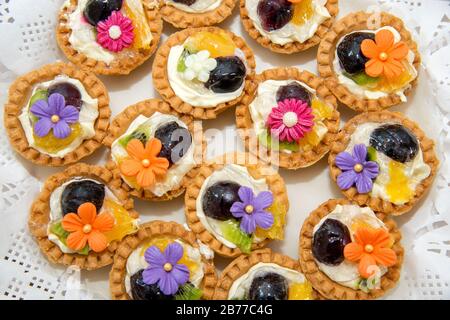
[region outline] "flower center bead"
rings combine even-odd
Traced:
[[[167,272],[171,271],[173,267],[172,264],[168,263],[165,263],[163,267],[166,272]]]
[[[386,61],[388,58],[388,54],[385,52],[381,52],[379,55],[379,59],[382,61]]]
[[[369,253],[373,252],[374,249],[372,245],[368,244],[364,247],[365,252]]]
[[[147,159],[143,159],[142,162],[143,167],[148,168],[150,165],[150,161]]]
[[[298,118],[296,113],[291,111],[287,112],[283,115],[283,123],[286,127],[290,128],[296,125],[298,121]]]
[[[363,168],[362,164],[359,163],[354,166],[354,171],[358,173],[362,171],[363,171]]]
[[[122,34],[122,32],[119,26],[115,25],[114,25],[110,27],[108,31],[109,37],[114,40],[116,40],[120,38]]]
[[[85,233],[90,233],[92,230],[92,226],[89,224],[85,224],[87,225],[84,225],[82,230],[84,234]]]
[[[245,208],[245,212],[248,214],[250,214],[254,211],[254,207],[251,205],[247,205]]]
[[[51,120],[53,123],[57,123],[60,119],[60,117],[59,116],[55,114],[56,115],[52,115],[51,118]]]

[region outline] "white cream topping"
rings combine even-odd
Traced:
[[[269,32],[263,29],[257,10],[260,0],[246,0],[245,5],[249,16],[257,30],[265,37],[270,39],[274,44],[284,45],[293,42],[298,42],[302,43],[313,37],[320,25],[327,19],[331,17],[325,6],[327,0],[313,0],[314,10],[313,15],[304,24],[298,25],[294,24],[292,20],[280,29],[274,30]]]
[[[353,241],[353,237],[351,229],[352,224],[355,220],[359,220],[363,221],[374,228],[386,228],[383,222],[377,218],[374,212],[368,207],[360,207],[356,205],[337,205],[334,210],[324,217],[321,220],[313,229],[313,235],[318,230],[327,219],[332,219],[337,220],[344,224],[349,230]],[[334,266],[325,264],[315,260],[320,270],[328,276],[332,280],[342,285],[357,290],[360,280],[362,279],[358,271],[358,264],[345,260],[338,265]],[[381,266],[380,269],[382,275],[386,273],[387,269]]]
[[[146,269],[149,265],[146,261],[144,255],[141,255],[141,251],[143,250],[143,245],[140,245],[132,252],[128,258],[126,266],[125,284],[126,290],[129,296],[132,297],[130,280],[131,276],[142,269]],[[180,240],[174,240],[178,243],[182,245],[184,250],[187,252],[187,256],[190,260],[194,261],[197,265],[196,271],[194,274],[190,269],[190,276],[189,281],[198,289],[204,276],[203,268],[204,270],[204,264],[202,261],[201,254],[200,250],[191,246]]]
[[[118,160],[129,156],[126,150],[119,142],[120,139],[130,134],[141,125],[143,125],[149,128],[150,137],[154,137],[156,130],[167,123],[176,122],[180,127],[188,129],[187,125],[182,121],[173,115],[169,115],[158,112],[155,112],[152,116],[148,118],[140,114],[130,125],[125,133],[113,142],[111,149],[112,151],[112,157],[116,164],[120,161]],[[193,140],[192,143],[181,159],[180,159],[169,168],[164,179],[156,182],[154,186],[147,189],[158,197],[162,196],[169,191],[178,188],[187,172],[189,172],[195,165],[194,153],[195,147],[195,143]],[[133,186],[127,177],[122,176],[123,180],[131,187]]]
[[[83,177],[75,177],[64,183],[53,191],[50,197],[49,203],[50,205],[50,220],[48,224],[47,233],[48,239],[54,243],[60,248],[62,252],[67,253],[75,253],[76,251],[72,250],[59,240],[58,236],[50,232],[50,226],[54,223],[63,220],[63,214],[61,204],[61,196],[65,189],[70,183],[78,181],[92,181],[98,184],[103,184],[105,187],[105,200],[110,199],[117,202],[118,200],[114,194],[104,183],[97,181],[93,179]],[[104,209],[104,206],[100,210],[101,213]]]
[[[174,7],[180,10],[191,13],[203,13],[217,9],[221,4],[223,0],[196,0],[193,4],[188,6],[188,5],[178,2],[176,2],[172,0],[165,0],[165,3]]]
[[[336,74],[338,78],[339,83],[345,85],[349,91],[361,98],[374,99],[374,100],[388,96],[391,93],[380,91],[374,91],[370,90],[358,85],[351,79],[344,75],[345,70],[341,66],[336,51],[335,56],[333,63],[333,67]],[[413,64],[415,56],[413,51],[409,50],[407,60],[410,66],[409,70],[413,72],[413,76],[409,83],[408,83],[402,88],[394,92],[394,93],[400,97],[403,102],[408,101],[404,93],[411,86],[410,83],[417,77],[418,73]],[[397,42],[401,40],[401,36],[395,28],[389,26],[385,26],[375,31],[373,30],[360,30],[349,33],[360,32],[375,33],[380,30],[384,29],[389,30],[394,34],[394,41]],[[341,43],[345,36],[344,36],[337,42],[336,49],[340,43]]]
[[[206,88],[202,82],[196,81],[188,81],[183,78],[177,69],[179,59],[182,54],[184,49],[184,45],[178,45],[171,48],[170,51],[167,64],[167,69],[170,86],[178,97],[182,100],[196,107],[213,107],[221,103],[224,103],[235,99],[240,96],[243,91],[245,84],[245,80],[239,89],[233,92],[221,93],[216,93],[211,90]],[[236,49],[236,54],[246,65],[245,56],[241,50]]]
[[[29,145],[41,153],[54,157],[62,158],[69,153],[73,151],[82,144],[82,142],[95,136],[95,127],[94,129],[95,122],[98,116],[98,100],[91,97],[87,92],[83,85],[79,80],[70,78],[65,75],[59,75],[52,80],[45,82],[43,82],[35,86],[32,92],[30,99],[38,89],[47,89],[54,84],[63,83],[69,83],[75,86],[79,91],[81,95],[82,105],[79,114],[79,123],[82,129],[82,134],[75,138],[70,145],[59,151],[54,153],[49,152],[40,147],[36,146],[33,133],[34,131],[30,118],[29,105],[29,100],[23,108],[19,118],[27,139]]]
[[[243,186],[249,187],[253,189],[254,193],[258,193],[262,191],[268,191],[269,189],[265,179],[254,179],[249,173],[246,167],[234,164],[227,164],[220,170],[213,172],[203,183],[196,201],[196,208],[197,216],[205,228],[219,241],[230,248],[236,248],[235,244],[225,239],[222,234],[221,227],[222,221],[215,219],[206,216],[203,210],[203,198],[207,189],[214,184],[218,182],[231,181]],[[259,239],[255,236],[253,240],[256,243],[263,241],[265,239]]]
[[[296,80],[267,80],[259,83],[256,96],[249,106],[249,110],[251,115],[254,130],[257,136],[266,131],[267,130],[266,123],[269,116],[273,108],[277,106],[276,95],[277,92],[280,87],[293,83],[297,83],[310,92],[312,97],[316,97],[316,91],[304,83]],[[321,141],[328,131],[328,129],[322,121],[315,121],[315,131]],[[285,153],[291,153],[291,150],[281,150]]]
[[[228,300],[235,299],[244,299],[248,293],[251,285],[255,277],[262,276],[267,273],[275,273],[280,275],[286,278],[288,286],[294,283],[305,283],[305,278],[303,274],[295,270],[283,267],[277,264],[273,263],[266,263],[260,262],[250,268],[245,274],[235,280],[232,285],[229,291],[228,296]]]
[[[84,8],[89,0],[79,0],[76,9],[68,15],[68,26],[71,30],[69,41],[72,47],[77,51],[86,55],[86,56],[95,60],[104,62],[109,65],[113,61],[115,57],[113,53],[103,48],[96,40],[96,29],[85,20],[83,13]]]
[[[403,204],[409,201],[392,201],[386,190],[386,186],[390,182],[389,167],[389,163],[393,160],[381,152],[376,151],[376,161],[379,166],[379,174],[373,184],[373,188],[371,192],[371,197],[378,197],[386,201],[390,201],[397,205]],[[415,158],[411,161],[404,163],[404,173],[408,180],[408,185],[410,189],[414,191],[419,184],[431,174],[431,168],[424,162],[422,151],[419,144],[419,151]],[[369,147],[370,135],[375,129],[383,125],[393,123],[377,123],[369,122],[361,124],[357,127],[351,137],[349,144],[346,149],[347,152],[351,153],[355,144],[363,144]]]

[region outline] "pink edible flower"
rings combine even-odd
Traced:
[[[267,120],[267,124],[272,135],[276,137],[281,141],[285,141],[292,142],[297,141],[304,137],[306,133],[310,132],[314,125],[312,111],[308,104],[300,100],[294,99],[286,99],[279,102],[277,107],[273,108]]]
[[[125,48],[129,47],[132,44],[134,37],[132,20],[128,18],[123,15],[118,11],[113,11],[111,15],[105,20],[98,23],[97,28],[98,33],[97,36],[97,42],[104,48],[114,52],[118,52]]]

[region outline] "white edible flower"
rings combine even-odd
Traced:
[[[186,69],[182,74],[184,79],[190,81],[197,79],[202,82],[206,82],[209,78],[209,73],[217,66],[217,62],[214,58],[209,58],[210,54],[208,50],[202,50],[197,53],[191,54],[185,58],[185,63]]]

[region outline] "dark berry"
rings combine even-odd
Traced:
[[[234,218],[230,211],[231,206],[235,202],[240,201],[238,191],[241,186],[235,182],[227,181],[218,182],[209,187],[204,194],[202,202],[203,202],[203,210],[206,216],[223,221]]]
[[[158,284],[151,284],[151,285],[144,283],[142,274],[144,270],[140,270],[134,274],[130,277],[131,293],[133,300],[173,300],[175,296],[171,295],[164,295],[159,288]]]
[[[260,276],[255,277],[252,282],[249,290],[248,299],[251,300],[288,300],[288,284],[286,278],[276,273],[271,272]]]
[[[162,144],[162,148],[159,154],[159,156],[167,159],[171,165],[175,163],[181,159],[186,153],[190,147],[192,143],[192,137],[190,133],[186,128],[180,127],[177,123],[173,121],[166,124],[158,128],[155,133],[155,138],[159,139]]]
[[[197,0],[172,0],[176,3],[184,4],[185,5],[190,6],[194,4]]]
[[[279,29],[286,25],[293,17],[294,9],[292,3],[287,0],[260,0],[257,7],[257,12],[259,17],[261,21],[262,28],[266,31],[271,31]]]
[[[311,107],[311,93],[304,87],[296,82],[293,82],[287,85],[283,86],[282,86],[277,90],[276,97],[277,102],[283,101],[286,99],[295,99],[300,100],[307,103],[309,107],[310,105]]]
[[[208,81],[204,85],[211,90],[216,93],[221,93],[234,92],[240,88],[245,78],[246,74],[246,68],[244,64],[241,59],[235,56],[229,57],[220,57],[216,58],[217,64],[216,68],[211,71]]]
[[[61,196],[61,204],[63,216],[69,213],[77,213],[78,207],[84,203],[89,202],[95,205],[98,213],[102,207],[105,195],[105,185],[89,180],[83,180],[79,181],[74,181],[68,184],[64,189]]]
[[[377,128],[371,133],[370,140],[370,145],[378,151],[381,152],[393,160],[403,163],[413,160],[419,151],[419,144],[416,137],[406,128],[399,124],[386,124]]]
[[[122,6],[122,0],[89,0],[86,4],[83,13],[85,18],[91,25],[95,26],[101,21],[106,20],[110,16],[113,11],[119,11]]]
[[[361,51],[361,44],[363,40],[368,39],[374,40],[375,36],[373,33],[355,32],[345,36],[343,40],[340,43],[337,48],[337,54],[341,65],[347,73],[353,74],[358,73],[365,70],[365,64],[369,59],[365,57]]]
[[[344,224],[337,220],[333,219],[326,219],[317,231],[315,232],[313,237],[312,252],[315,258],[320,262],[329,265],[338,265],[345,260],[343,253],[345,245],[351,242],[350,234],[348,228]]]
[[[70,83],[65,82],[63,83],[58,83],[53,85],[48,88],[48,95],[50,95],[54,93],[58,93],[62,95],[65,99],[66,105],[71,105],[75,107],[79,110],[81,109],[82,103],[81,94],[77,87],[74,85]]]

